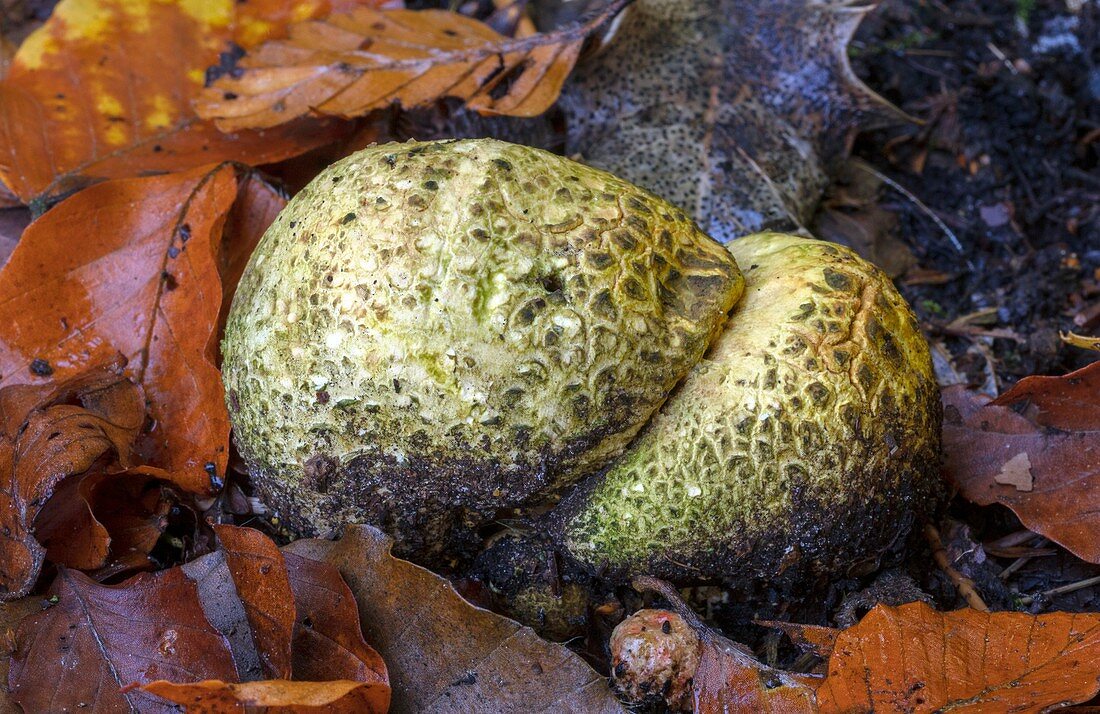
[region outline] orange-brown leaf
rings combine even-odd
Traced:
[[[614,0],[588,21],[547,34],[518,38],[504,37],[482,23],[456,13],[438,10],[411,11],[405,10],[380,11],[367,8],[293,26],[288,40],[268,42],[240,60],[241,76],[223,76],[199,96],[196,106],[200,116],[213,119],[223,131],[280,126],[291,120],[313,114],[354,117],[398,102],[408,109],[453,96],[482,113],[516,116],[536,116],[554,104],[586,38],[621,10],[627,0]]]
[[[388,670],[381,657],[363,638],[356,601],[348,585],[332,565],[287,552],[285,558],[296,609],[293,642],[293,679],[307,681],[350,680],[384,686],[372,688],[375,709],[384,713],[389,707]]]
[[[942,710],[1037,712],[1091,699],[1100,688],[1100,614],[1055,613],[1037,616],[1011,612],[983,613],[968,609],[942,614],[919,602],[896,607],[877,606],[857,625],[840,633],[830,659],[827,678],[816,691],[822,712],[890,711],[929,712]]]
[[[128,361],[128,372],[144,387],[153,428],[142,432],[137,452],[150,464],[170,470],[180,485],[199,494],[216,491],[215,476],[225,474],[229,426],[216,359],[216,332],[224,298],[218,261],[226,218],[239,192],[235,168],[225,165],[160,177],[120,180],[98,184],[57,205],[28,228],[0,277],[0,322],[7,327],[0,336],[0,377],[4,384],[39,383],[49,376],[64,379],[122,352]]]
[[[196,116],[190,104],[204,84],[210,65],[232,66],[232,41],[245,47],[285,34],[287,24],[356,6],[355,0],[267,0],[245,3],[223,0],[170,4],[153,0],[61,0],[50,19],[21,45],[0,85],[0,179],[25,202],[41,195],[60,196],[95,180],[136,176],[146,172],[181,170],[229,159],[255,164],[276,161],[325,143],[345,129],[332,122],[302,121],[271,131],[254,131],[225,134]]]
[[[295,622],[295,605],[284,559],[275,543],[261,532],[253,529],[226,525],[214,526],[236,589],[236,597],[240,600],[261,670],[256,674],[268,679],[285,679],[291,677],[291,645]]]
[[[1026,527],[1047,537],[1094,564],[1100,560],[1100,472],[1100,362],[1063,377],[1028,377],[992,402],[959,386],[945,389],[944,450],[947,470],[965,498],[981,505],[1001,503],[1014,511]]]
[[[378,685],[356,681],[342,680],[319,682],[307,682],[283,680],[268,680],[236,684],[211,680],[188,684],[181,684],[160,680],[142,686],[143,690],[184,706],[189,714],[222,714],[251,711],[256,707],[263,707],[268,714],[307,714],[318,711],[317,707],[324,707],[323,711],[335,714],[382,714],[386,710],[375,708],[371,693]]]

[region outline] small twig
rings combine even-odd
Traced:
[[[955,586],[957,590],[971,608],[983,612],[990,612],[988,608],[977,591],[974,582],[955,569],[952,565],[939,532],[933,525],[929,524],[924,527],[924,535],[932,548],[934,559],[939,567],[949,578]]]
[[[1090,578],[1072,583],[1047,590],[1042,592],[1037,596],[1024,596],[1019,599],[1019,603],[1027,605],[1033,603],[1037,597],[1052,597],[1073,592],[1100,584],[1100,575]]]
[[[956,235],[936,213],[913,194],[895,181],[864,162],[856,161],[855,165],[874,176],[910,200],[935,223],[948,238],[959,254],[965,254],[964,248]],[[977,269],[968,258],[967,265],[972,270]]]
[[[1026,555],[1018,558],[1008,565],[998,576],[1002,581],[1006,581],[1037,555]],[[1045,537],[1038,537],[1032,545],[1037,549],[1049,542]],[[1025,530],[1017,533],[1029,533],[1033,536],[1037,534]],[[1006,540],[1010,537],[1006,538],[1001,540]]]

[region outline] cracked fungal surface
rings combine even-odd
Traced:
[[[887,277],[848,249],[816,240],[777,234],[757,234],[728,245],[745,274],[746,290],[721,337],[618,462],[566,499],[556,515],[568,552],[594,569],[619,574],[647,573],[681,581],[710,577],[747,578],[806,583],[805,576],[859,571],[902,538],[915,516],[930,505],[938,477],[941,407],[929,353],[913,314]]]
[[[621,452],[715,338],[744,286],[734,259],[676,207],[618,178],[539,150],[488,139],[373,146],[332,165],[294,198],[272,225],[251,259],[233,303],[223,344],[225,384],[236,440],[260,491],[300,533],[316,533],[345,522],[374,520],[396,532],[400,552],[413,553],[436,549],[454,521],[476,526],[481,513],[546,498],[576,479],[601,468]]]

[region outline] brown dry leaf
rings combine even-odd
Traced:
[[[41,598],[33,597],[28,597],[14,601],[0,603],[0,663],[0,714],[23,714],[21,709],[16,705],[10,694],[7,684],[11,661],[11,655],[16,648],[15,632],[21,621],[26,617],[34,613],[39,612],[47,605]]]
[[[45,558],[85,568],[97,568],[106,561],[110,539],[108,531],[87,513],[87,503],[77,494],[83,473],[129,463],[131,447],[145,421],[144,396],[139,386],[110,369],[93,370],[57,384],[9,386],[0,391],[0,479],[0,600],[24,597],[35,584]],[[69,523],[78,522],[80,537],[72,540]]]
[[[532,117],[544,112],[555,102],[586,38],[614,17],[629,0],[612,0],[587,20],[546,34],[517,38],[502,36],[485,24],[456,13],[439,10],[375,10],[359,7],[352,12],[292,26],[289,40],[268,42],[245,56],[237,65],[242,74],[222,77],[201,94],[195,105],[201,117],[212,119],[224,131],[277,126],[310,114],[356,117],[396,103],[411,109],[449,96],[462,100],[471,108],[486,114]]]
[[[622,712],[626,711],[611,693],[604,679],[567,648],[541,640],[531,629],[473,605],[461,598],[448,581],[422,568],[389,555],[392,540],[379,531],[366,526],[349,526],[340,541],[301,540],[287,546],[284,551],[335,565],[347,581],[358,604],[360,616],[367,638],[386,662],[393,691],[393,711],[471,712],[490,709],[495,712],[559,711]]]
[[[228,714],[232,712],[250,712],[261,706],[266,714],[308,714],[324,707],[323,711],[330,714],[384,714],[386,708],[378,709],[371,698],[371,685],[357,681],[304,682],[283,680],[271,680],[236,684],[217,681],[206,681],[188,684],[177,684],[161,680],[143,686],[144,690],[184,706],[188,714]]]
[[[1053,613],[1039,616],[1011,612],[983,613],[968,609],[945,613],[937,612],[924,603],[912,603],[898,607],[877,606],[857,625],[839,634],[829,662],[827,677],[817,690],[818,703],[822,712],[904,711],[909,712],[958,711],[1039,712],[1091,699],[1100,688],[1100,614]]]
[[[23,42],[0,86],[0,180],[24,201],[63,195],[97,180],[135,176],[150,172],[184,170],[228,159],[255,164],[276,161],[326,143],[345,130],[336,123],[306,120],[268,131],[252,131],[224,134],[195,115],[190,103],[205,83],[207,68],[213,65],[230,72],[239,46],[248,47],[284,34],[288,24],[355,7],[355,0],[265,0],[243,3],[226,0],[174,3],[151,0],[62,0],[49,20]]]
[[[175,708],[140,690],[122,691],[129,683],[167,677],[184,681],[237,678],[227,641],[204,618],[196,586],[178,568],[153,574],[143,574],[116,586],[99,585],[77,572],[61,568],[49,594],[57,604],[21,622],[8,681],[12,698],[27,712],[69,711],[106,712],[120,711],[171,712]]]
[[[1028,377],[993,401],[955,385],[944,390],[944,446],[946,469],[966,499],[982,505],[1000,503],[1013,510],[1026,527],[1051,539],[1087,561],[1100,563],[1100,539],[1095,538],[1100,526],[1100,398],[1100,363],[1096,363],[1063,377]]]
[[[37,383],[49,377],[64,379],[121,352],[128,360],[128,373],[144,387],[153,428],[142,433],[137,449],[146,462],[168,470],[182,487],[197,493],[215,493],[226,468],[229,425],[216,358],[219,320],[244,258],[282,202],[269,189],[250,180],[241,191],[234,167],[225,165],[165,176],[100,183],[57,205],[29,227],[0,277],[0,321],[9,326],[0,337],[0,377],[4,384]],[[230,211],[239,195],[243,197],[236,213]],[[228,280],[222,280],[218,270],[226,270]],[[222,233],[231,214],[230,231]]]
[[[637,0],[628,8],[607,49],[580,63],[561,95],[568,125],[567,155],[580,154],[585,160],[659,194],[688,211],[709,235],[723,242],[758,230],[791,230],[805,226],[828,181],[829,166],[846,151],[848,135],[866,118],[894,113],[857,78],[848,63],[846,47],[862,16],[874,6],[849,0]]]

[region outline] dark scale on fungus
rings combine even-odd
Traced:
[[[234,302],[226,329],[224,381],[237,396],[233,432],[255,481],[295,526],[314,533],[360,516],[364,502],[381,497],[402,553],[442,548],[458,511],[473,519],[550,494],[607,463],[623,449],[714,339],[743,286],[731,255],[659,199],[613,177],[548,153],[492,140],[462,141],[370,147],[333,165],[293,199],[262,240]],[[316,433],[343,473],[340,492],[321,493],[301,485],[303,464],[314,455]],[[392,209],[359,213],[355,231],[341,231],[342,219],[364,198]],[[309,243],[301,243],[285,228],[290,221],[307,221],[318,229]],[[332,176],[345,177],[335,191]]]

